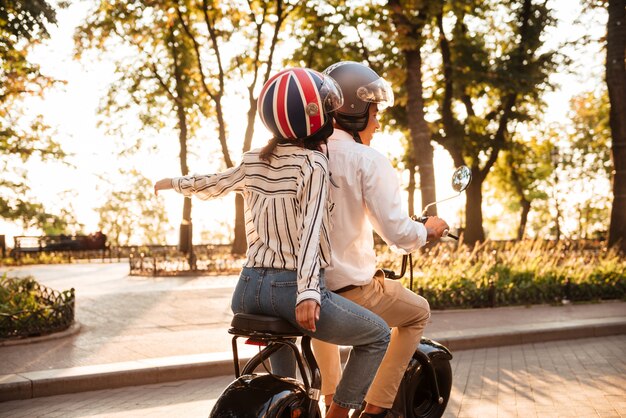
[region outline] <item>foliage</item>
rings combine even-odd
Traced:
[[[516,242],[487,242],[471,247],[460,245],[456,247],[440,244],[414,257],[414,265],[417,272],[414,286],[429,302],[433,309],[490,307],[492,296],[497,306],[549,303],[561,303],[569,291],[569,300],[574,302],[593,301],[604,299],[624,299],[626,295],[626,260],[614,251],[605,249],[593,243],[531,241],[531,240]],[[379,259],[382,264],[397,264],[397,255],[383,253]]]
[[[42,264],[62,264],[71,263],[72,259],[61,253],[53,252],[39,252],[35,253],[26,253],[17,258],[12,257],[0,258],[0,265],[5,266],[18,266]]]
[[[502,150],[510,149],[513,125],[517,123],[533,123],[540,117],[543,105],[542,94],[551,88],[549,77],[556,68],[556,52],[545,48],[545,30],[557,22],[545,3],[526,0],[521,4],[507,0],[469,0],[450,2],[428,2],[408,0],[363,5],[337,0],[328,0],[321,5],[317,2],[309,2],[308,13],[300,35],[302,45],[293,58],[316,68],[322,68],[335,61],[349,59],[366,62],[393,83],[397,106],[385,113],[388,128],[407,132],[411,121],[406,108],[410,98],[423,95],[424,100],[412,114],[421,107],[431,113],[433,138],[448,151],[456,165],[468,164],[474,172],[474,182],[468,191],[466,233],[474,241],[483,239],[480,187]],[[425,60],[422,66],[424,93],[407,89],[409,58],[420,59],[413,54],[419,48]],[[428,151],[416,140],[429,128],[411,129],[413,141],[407,141],[405,164],[409,169]],[[429,165],[427,160],[418,164]]]
[[[19,278],[9,278],[5,275],[0,280],[0,338],[21,337],[44,334],[65,329],[70,326],[74,319],[74,308],[75,298],[73,289],[62,292],[58,292],[41,285],[33,277]]]
[[[610,108],[607,91],[602,89],[598,92],[586,92],[572,98],[570,102],[570,117],[573,127],[568,133],[568,142],[560,148],[559,175],[559,181],[565,184],[566,188],[561,194],[568,195],[570,190],[576,190],[578,199],[566,199],[569,204],[574,206],[573,213],[570,217],[579,221],[571,238],[591,238],[598,234],[604,238],[608,227],[610,201],[607,193],[597,193],[604,186],[608,192],[612,178],[613,166],[610,153],[611,145],[611,134],[609,126],[609,114]]]
[[[75,34],[77,57],[89,49],[115,54],[117,77],[100,109],[111,132],[121,135],[129,120],[114,116],[133,112],[144,128],[159,130],[166,127],[178,129],[180,150],[180,164],[182,176],[189,174],[187,140],[196,138],[200,128],[205,124],[215,127],[225,166],[234,167],[227,141],[228,130],[223,107],[224,97],[243,94],[242,80],[248,92],[247,127],[242,147],[243,152],[250,149],[256,115],[256,93],[259,86],[269,78],[280,33],[285,29],[283,23],[298,3],[280,0],[272,1],[225,2],[204,0],[200,2],[180,1],[117,0],[100,2]],[[235,225],[235,251],[245,251],[245,232],[242,206],[238,207]],[[185,199],[183,210],[183,223],[191,221],[191,199]],[[125,144],[128,150],[135,150],[142,146],[141,141]]]
[[[33,225],[42,227],[51,222],[64,222],[63,217],[46,213],[42,204],[28,194],[27,173],[22,166],[32,158],[38,158],[42,160],[63,159],[66,155],[59,144],[52,139],[51,129],[45,122],[42,115],[33,115],[23,104],[24,100],[31,97],[41,97],[56,81],[40,73],[39,66],[29,61],[28,56],[30,49],[40,41],[49,37],[46,24],[56,24],[56,10],[45,1],[30,1],[26,2],[9,0],[4,2],[0,9],[0,170],[4,174],[0,179],[0,218],[20,221],[27,227]]]
[[[553,146],[551,138],[539,138],[533,135],[526,139],[517,133],[499,156],[487,181],[492,193],[498,195],[498,201],[502,202],[508,211],[520,213],[520,221],[518,229],[517,239],[521,239],[525,234],[527,218],[532,205],[538,201],[544,201],[548,198],[547,181],[553,171],[551,156]],[[497,214],[499,220],[502,214]]]
[[[603,88],[598,92],[594,91],[581,93],[570,100],[570,112],[569,116],[573,126],[569,136],[570,140],[571,150],[564,160],[569,167],[578,167],[579,173],[578,178],[587,177],[595,177],[610,178],[613,169],[610,152],[611,142],[611,133],[609,123],[610,104],[607,90]]]
[[[112,246],[127,245],[134,240],[146,244],[155,244],[164,242],[167,231],[167,220],[163,200],[154,199],[152,182],[136,170],[125,171],[121,170],[124,179],[122,187],[118,186],[109,191],[105,202],[96,210],[100,217],[99,226],[102,232],[106,234]]]
[[[193,45],[184,37],[182,28],[176,16],[173,2],[129,1],[103,1],[96,5],[75,34],[76,57],[80,59],[90,48],[105,54],[115,54],[116,81],[109,87],[107,98],[103,102],[100,110],[110,134],[123,135],[123,127],[129,121],[115,116],[122,114],[134,114],[144,128],[162,129],[176,124],[176,107],[185,113],[188,131],[192,136],[198,127],[200,108],[205,101],[205,96],[198,84],[198,73],[194,69]],[[137,144],[126,144],[129,149]],[[177,80],[175,74],[181,75]]]

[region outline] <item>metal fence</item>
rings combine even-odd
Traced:
[[[244,262],[243,256],[232,256],[230,245],[195,245],[193,249],[193,259],[191,265],[189,255],[180,252],[176,246],[148,246],[133,248],[128,254],[129,266],[131,275],[146,276],[206,275],[213,274],[238,274]]]
[[[2,299],[23,300],[23,305],[30,307],[19,311],[10,311],[8,302],[4,308],[4,312],[0,312],[0,339],[6,339],[20,337],[28,337],[44,335],[64,330],[70,327],[74,321],[75,313],[75,292],[73,288],[69,290],[60,292],[40,284],[31,278],[1,278],[0,283],[2,287]]]

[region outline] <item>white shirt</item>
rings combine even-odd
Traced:
[[[335,290],[350,285],[363,285],[370,282],[377,269],[372,227],[393,249],[408,253],[414,251],[426,243],[427,233],[425,226],[410,219],[407,213],[403,211],[399,183],[396,172],[387,158],[374,149],[356,142],[349,133],[336,128],[328,142],[329,166],[332,182],[339,186],[330,185],[330,195],[334,205],[332,217],[333,228],[331,233],[332,263],[326,271],[326,281],[328,289]]]
[[[186,196],[194,195],[204,200],[221,196],[231,191],[239,192],[244,196],[247,240],[248,244],[246,267],[259,267],[297,270],[298,292],[296,304],[306,299],[313,299],[320,305],[319,270],[328,266],[331,259],[328,233],[330,226],[330,204],[328,200],[328,172],[326,156],[318,152],[287,144],[280,144],[274,149],[272,160],[268,162],[259,158],[260,149],[244,153],[242,164],[217,174],[186,176],[172,179],[172,186],[178,192]]]

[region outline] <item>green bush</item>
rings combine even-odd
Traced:
[[[5,275],[0,280],[0,339],[15,337],[22,337],[46,334],[68,328],[74,320],[74,310],[75,302],[74,289],[62,292],[58,292],[39,284],[33,277],[21,278],[9,278]]]
[[[564,299],[576,302],[609,299],[624,299],[626,294],[626,259],[615,252],[594,246],[586,248],[582,243],[531,241],[516,242],[487,242],[472,247],[443,243],[436,245],[413,256],[415,276],[413,290],[420,292],[429,302],[432,309],[465,308],[552,303],[560,303]],[[385,267],[392,266],[397,271],[400,257],[387,251],[383,248],[379,256],[379,263]]]

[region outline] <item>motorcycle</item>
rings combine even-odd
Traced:
[[[319,402],[321,390],[321,374],[311,348],[311,338],[281,318],[252,314],[239,313],[234,315],[229,332],[233,336],[232,343],[233,359],[236,379],[221,394],[210,414],[210,418],[314,418],[321,417]],[[442,416],[448,403],[452,385],[451,353],[447,348],[433,340],[422,338],[409,363],[402,380],[392,409],[403,418],[434,418]],[[287,347],[294,353],[301,379],[273,375],[265,363],[270,356],[283,347]],[[467,188],[471,180],[471,169],[462,165],[452,175],[452,187],[457,195],[426,205],[420,217],[413,217],[418,222],[426,223],[428,208],[458,196]],[[246,343],[264,347],[240,369],[237,342],[238,338],[246,338]],[[413,270],[411,254],[403,256],[400,274],[384,268],[385,277],[396,280],[403,278],[410,265],[410,285],[412,290]],[[444,230],[444,235],[455,239],[459,238]],[[293,341],[300,337],[300,350]],[[257,372],[262,367],[265,372]]]

